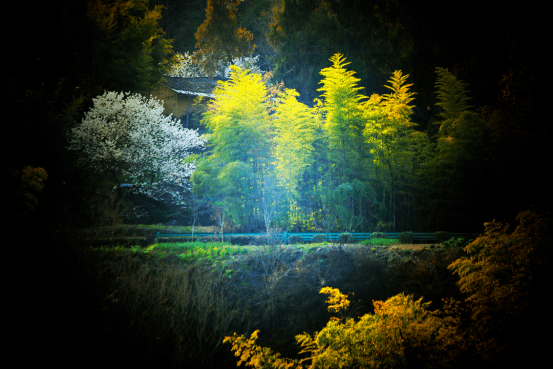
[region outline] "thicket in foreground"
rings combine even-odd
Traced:
[[[323,329],[312,336],[306,333],[295,336],[297,343],[303,348],[300,354],[308,353],[312,356],[297,360],[283,358],[269,348],[256,346],[259,330],[254,331],[249,339],[235,335],[225,337],[223,343],[231,343],[239,362],[257,368],[349,368],[353,367],[392,368],[481,367],[523,360],[528,363],[540,353],[531,330],[541,318],[534,311],[550,262],[552,238],[551,233],[552,219],[529,211],[519,213],[517,220],[521,223],[512,234],[507,234],[508,226],[494,221],[485,224],[485,233],[465,247],[466,256],[460,258],[447,267],[459,275],[458,285],[466,297],[462,302],[444,298],[444,311],[427,312],[428,303],[423,303],[401,293],[384,301],[373,301],[376,313],[364,315],[357,320],[347,315],[348,298],[337,289],[323,288],[320,293],[331,293],[329,311],[340,313],[340,318],[333,316]],[[517,350],[522,338],[531,342],[526,344],[533,352]]]

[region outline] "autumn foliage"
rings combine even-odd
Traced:
[[[331,318],[322,330],[311,335],[305,333],[296,336],[296,340],[303,349],[300,354],[306,353],[311,355],[300,360],[286,359],[266,348],[255,345],[259,330],[254,331],[249,340],[242,336],[225,337],[223,343],[231,343],[239,362],[257,368],[409,368],[413,367],[446,368],[491,366],[521,358],[514,354],[518,330],[527,320],[524,316],[530,313],[538,286],[536,282],[545,277],[550,257],[552,239],[550,230],[552,223],[551,219],[531,211],[520,212],[517,218],[520,224],[513,233],[507,234],[508,226],[495,221],[485,224],[486,232],[464,248],[466,255],[450,264],[449,269],[459,276],[458,287],[467,296],[463,302],[445,298],[443,311],[427,311],[429,302],[423,303],[421,299],[414,301],[413,296],[401,293],[384,301],[373,301],[375,314],[367,314],[357,319],[351,318],[343,319]],[[335,312],[347,310],[350,301],[337,289],[325,286],[319,293],[330,294],[328,311]]]

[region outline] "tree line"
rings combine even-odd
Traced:
[[[401,2],[352,2],[349,8],[337,1],[253,2],[243,1],[58,1],[53,6],[60,28],[46,27],[46,19],[30,14],[30,25],[41,29],[37,37],[59,40],[53,47],[28,49],[18,54],[22,62],[14,66],[14,73],[3,74],[3,107],[7,121],[22,123],[7,125],[9,137],[24,137],[28,145],[18,146],[3,177],[6,181],[26,187],[22,169],[27,173],[44,171],[44,209],[54,223],[88,224],[100,218],[99,203],[108,207],[118,203],[108,195],[114,184],[111,174],[98,175],[91,167],[80,166],[78,157],[67,152],[71,132],[105,91],[139,93],[146,97],[161,81],[177,58],[175,51],[183,53],[197,46],[205,53],[194,52],[194,60],[208,70],[213,57],[235,60],[252,51],[261,70],[272,71],[273,77],[263,82],[270,98],[254,108],[266,128],[250,132],[246,124],[240,137],[268,138],[257,149],[240,156],[233,153],[227,158],[236,170],[209,167],[222,158],[213,145],[198,158],[194,187],[206,189],[190,193],[185,210],[156,203],[152,223],[177,218],[183,223],[211,224],[224,216],[227,223],[264,230],[273,226],[295,229],[391,229],[395,229],[473,231],[495,215],[510,219],[521,209],[550,201],[542,181],[527,181],[540,170],[537,158],[545,156],[545,137],[536,118],[535,70],[529,46],[511,35],[517,34],[513,24],[484,63],[485,54],[475,54],[463,45],[479,45],[475,30],[466,34],[464,41],[444,50],[442,41],[428,37],[427,27],[414,19],[421,11]],[[224,113],[212,108],[199,125],[200,133],[219,127],[210,140],[233,147],[221,125]],[[320,75],[318,71],[340,75],[339,67],[329,67],[328,56],[339,52],[359,74],[339,77],[350,87],[334,87],[333,76]],[[472,97],[475,108],[460,103],[461,109],[447,114],[441,105],[446,87]],[[237,29],[228,40],[218,38],[216,24],[222,29]],[[225,184],[240,173],[244,174],[234,188]],[[200,180],[211,170],[221,177],[208,181]],[[378,92],[364,96],[358,87]],[[359,27],[361,17],[369,27]],[[239,206],[237,198],[248,196]],[[401,86],[404,92],[388,89]],[[442,27],[445,20],[434,17]],[[14,209],[23,203],[14,200]],[[342,89],[351,95],[341,97]],[[428,48],[417,48],[426,41]],[[441,64],[445,69],[429,68]],[[145,197],[134,202],[149,202]],[[342,102],[349,104],[336,108]]]
[[[348,64],[342,54],[336,54],[330,58],[331,66],[321,70],[321,96],[311,108],[298,100],[298,91],[279,85],[272,85],[266,77],[233,66],[229,81],[219,83],[215,95],[201,121],[208,129],[207,151],[198,156],[197,168],[191,178],[194,203],[190,210],[195,221],[202,204],[207,212],[233,229],[244,231],[268,231],[273,227],[290,231],[327,231],[412,230],[459,229],[467,226],[460,217],[465,206],[472,203],[465,190],[471,171],[486,170],[491,119],[484,111],[475,112],[468,104],[467,86],[444,68],[436,68],[436,98],[439,109],[438,132],[434,137],[417,130],[417,124],[412,121],[414,95],[407,80],[409,76],[395,70],[386,86],[390,94],[363,96],[354,71],[346,69]]]

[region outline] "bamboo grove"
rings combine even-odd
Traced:
[[[229,80],[219,82],[201,122],[208,130],[207,150],[197,157],[189,209],[194,222],[203,214],[222,227],[243,232],[279,230],[296,231],[434,231],[438,228],[461,230],[456,222],[464,202],[464,174],[478,160],[486,135],[485,116],[469,109],[466,85],[445,69],[436,68],[436,104],[440,109],[437,136],[420,131],[411,118],[415,101],[415,92],[410,92],[409,76],[395,70],[385,87],[390,90],[388,94],[363,95],[354,71],[350,70],[343,55],[335,54],[330,59],[331,65],[321,70],[320,98],[310,107],[298,101],[299,93],[280,84],[270,84],[268,77],[233,66]]]

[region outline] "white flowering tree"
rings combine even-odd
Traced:
[[[68,149],[77,151],[80,155],[80,159],[99,171],[122,170],[128,181],[134,184],[132,190],[157,200],[168,199],[176,205],[183,204],[183,192],[189,188],[188,179],[195,169],[194,161],[189,157],[191,149],[202,148],[207,138],[199,136],[196,130],[184,129],[178,120],[170,116],[163,116],[163,103],[154,98],[147,98],[139,94],[128,94],[112,92],[106,92],[93,100],[93,107],[88,111],[80,124],[71,131]]]

